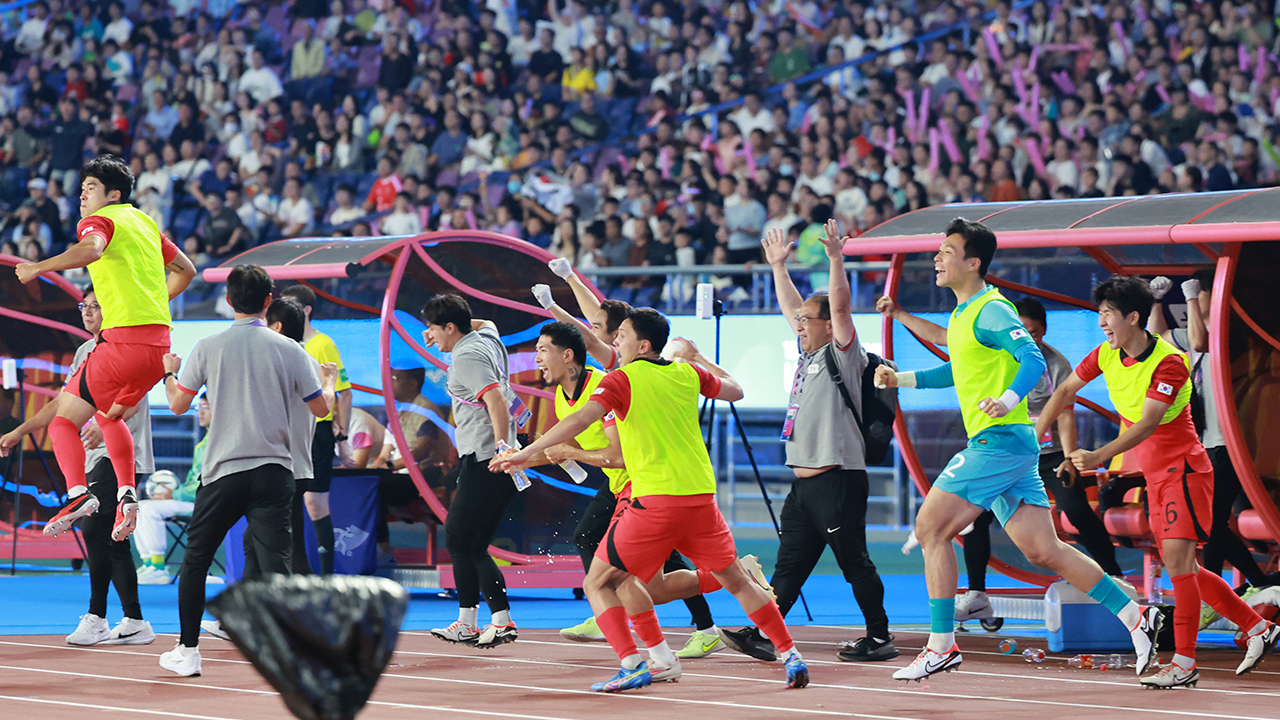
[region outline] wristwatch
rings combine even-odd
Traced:
[[[344,433],[338,433],[334,435],[335,441],[340,443],[348,440],[348,435]]]

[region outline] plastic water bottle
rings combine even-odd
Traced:
[[[999,642],[999,649],[1002,654],[1010,655],[1016,651],[1018,646],[1016,641],[1007,637]]]
[[[567,460],[559,466],[566,471],[575,484],[581,484],[588,476],[587,471],[577,462],[573,460]]]
[[[524,471],[515,471],[511,473],[516,487],[518,491],[523,491],[531,486],[531,482]],[[496,447],[499,455],[514,451],[504,440],[499,440]]]
[[[1091,654],[1080,654],[1068,659],[1068,663],[1071,667],[1083,669],[1093,669],[1095,657]]]
[[[1037,648],[1027,648],[1022,654],[1026,662],[1031,663],[1040,663],[1044,662],[1046,655],[1045,651]]]
[[[1126,664],[1123,657],[1118,654],[1110,654],[1095,658],[1095,663],[1099,670],[1104,672],[1108,670],[1115,670],[1124,668]]]

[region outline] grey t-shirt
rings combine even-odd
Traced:
[[[509,406],[515,398],[508,381],[508,353],[496,331],[490,327],[465,334],[453,348],[447,379],[447,389],[454,402],[453,410],[456,423],[455,439],[459,456],[475,454],[477,461],[486,461],[496,454],[493,429],[486,404],[479,398],[495,386],[502,390],[505,405]],[[508,444],[515,446],[515,421],[509,417]]]
[[[139,411],[125,422],[133,437],[135,457],[135,473],[148,475],[155,472],[151,426],[148,401],[145,396],[138,404]],[[81,345],[75,353],[69,375],[74,373],[80,367],[97,344],[96,339],[90,339]],[[91,472],[99,462],[109,456],[104,442],[96,448],[86,451],[85,472]]]
[[[791,436],[786,443],[786,464],[791,467],[818,468],[836,465],[847,470],[865,469],[865,450],[862,436],[852,412],[845,404],[837,386],[830,376],[825,357],[828,344],[813,352],[800,355],[789,403],[798,406]],[[867,355],[855,334],[847,347],[841,348],[833,344],[837,366],[854,406],[861,408],[861,391],[862,375],[868,363]]]
[[[1191,349],[1188,330],[1181,328],[1172,330],[1175,345],[1188,354],[1192,368],[1192,379],[1195,389],[1203,395],[1205,429],[1201,437],[1204,448],[1224,447],[1225,441],[1218,418],[1212,379],[1212,367],[1210,363],[1209,353],[1198,353]]]
[[[1040,415],[1056,388],[1066,381],[1073,371],[1072,365],[1059,351],[1044,342],[1038,345],[1047,365],[1046,372],[1027,396],[1029,413],[1034,421]],[[1050,428],[1050,445],[1041,445],[1041,455],[1062,451],[1062,445],[1056,421]],[[1074,410],[1069,408],[1063,412]]]
[[[293,463],[293,478],[298,479],[314,479],[312,448],[317,419],[307,406],[306,402],[300,397],[296,395],[290,398],[288,410],[290,422],[290,446]],[[309,354],[307,356],[319,377],[319,362]]]
[[[321,394],[320,380],[312,359],[298,343],[272,331],[259,318],[238,319],[228,330],[197,342],[181,370],[179,384],[190,393],[207,384],[212,417],[201,483],[207,485],[225,476],[270,464],[278,464],[293,471],[290,407],[294,398],[311,399]]]

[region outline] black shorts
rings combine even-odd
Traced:
[[[333,421],[318,421],[314,432],[312,449],[313,477],[308,484],[307,492],[320,493],[329,493],[331,484],[336,445],[333,429]]]

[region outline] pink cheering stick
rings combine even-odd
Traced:
[[[916,125],[917,114],[914,93],[903,91],[898,91],[905,101],[906,107],[905,130],[909,141],[914,144],[918,138],[918,131]]]
[[[975,81],[969,76],[968,72],[961,72],[956,77],[962,88],[971,101],[976,103],[980,101],[981,97],[978,91]]]
[[[1254,83],[1260,86],[1264,79],[1267,71],[1266,54],[1265,48],[1258,48],[1257,57],[1254,67]]]
[[[1025,103],[1027,100],[1027,90],[1024,73],[1021,69],[1015,69],[1012,72],[1014,83],[1014,88],[1020,102]]]
[[[896,133],[896,126],[890,126],[887,131],[885,144],[883,146],[886,151],[892,151],[896,143],[897,138]]]
[[[1051,78],[1060,90],[1067,95],[1074,95],[1077,90],[1066,71],[1051,74]]]
[[[1161,98],[1163,103],[1167,105],[1171,104],[1171,100],[1170,95],[1166,88],[1162,85],[1156,85],[1156,90],[1158,94]]]
[[[935,172],[939,169],[940,163],[939,151],[940,135],[937,127],[930,127],[929,132],[930,162],[928,168],[930,172]]]
[[[1044,160],[1039,147],[1033,142],[1027,142],[1025,145],[1025,150],[1032,165],[1036,168],[1037,174],[1044,178],[1048,176]]]
[[[1042,46],[1035,46],[1033,49],[1029,59],[1027,68],[1028,72],[1034,74],[1038,61],[1040,55],[1042,51]]]
[[[618,162],[623,174],[624,175],[630,172],[631,164],[629,160],[623,155],[619,155]]]
[[[953,163],[959,163],[963,158],[948,122],[939,122],[940,138],[944,149]]]
[[[1128,40],[1124,32],[1122,24],[1118,19],[1112,23],[1112,29],[1121,45],[1123,55],[1126,61],[1130,53]]]
[[[477,230],[477,223],[476,218],[472,209],[468,208],[465,212],[465,217],[467,221],[468,225],[471,230]]]
[[[1148,21],[1149,17],[1147,13],[1140,3],[1135,5],[1135,11],[1139,24],[1144,24]]]
[[[931,108],[931,88],[925,87],[922,92],[917,127],[921,130],[927,127]]]
[[[1003,69],[1005,64],[1003,56],[991,27],[985,27],[983,33],[987,47],[990,54],[997,64],[999,68]]]
[[[978,139],[978,156],[983,159],[988,159],[990,156],[990,145],[989,140],[990,120],[988,116],[984,114],[980,123]]]
[[[1237,48],[1237,52],[1238,66],[1241,72],[1246,72],[1249,70],[1250,56],[1244,44],[1240,43]]]
[[[753,147],[751,140],[748,137],[744,139],[744,146],[743,151],[745,155],[746,163],[751,178],[758,181],[757,163]]]
[[[669,179],[670,175],[671,163],[670,148],[668,145],[661,148],[659,154],[658,163],[663,179]]]

